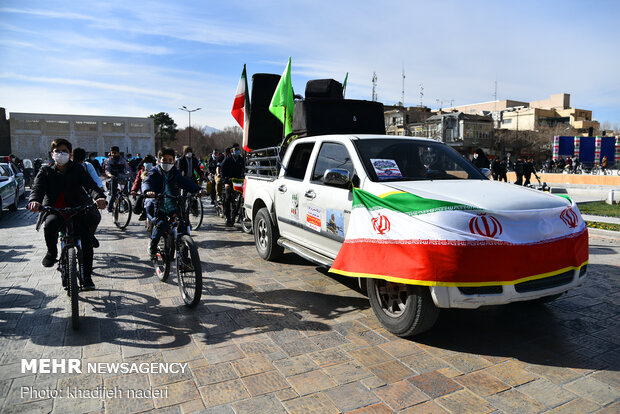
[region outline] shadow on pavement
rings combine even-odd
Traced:
[[[587,369],[603,369],[620,370],[620,322],[617,318],[617,305],[600,300],[603,291],[617,292],[619,281],[610,276],[620,274],[620,267],[609,265],[590,265],[589,272],[591,276],[582,287],[546,304],[539,304],[526,302],[468,310],[458,309],[442,309],[436,325],[431,331],[411,339],[416,342],[452,351],[501,357],[512,357],[528,363]]]

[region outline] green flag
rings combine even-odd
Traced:
[[[277,117],[284,125],[285,136],[292,132],[293,127],[294,97],[291,80],[291,59],[289,56],[288,64],[277,86],[269,107],[269,111]]]
[[[348,73],[347,71],[343,84],[343,99],[345,98],[346,88],[348,77]]]

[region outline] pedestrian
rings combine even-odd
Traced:
[[[524,164],[523,165],[523,175],[525,179],[524,183],[522,184],[525,186],[530,186],[531,182],[530,181],[532,173],[533,173],[535,174],[535,170],[532,158],[528,158]]]
[[[522,158],[518,158],[516,162],[514,167],[516,175],[516,180],[515,184],[519,185],[519,186],[523,185],[524,164],[523,160]]]
[[[508,158],[504,157],[500,163],[499,170],[499,181],[502,181],[507,182],[507,176],[508,166],[507,168],[508,162]]]
[[[494,180],[500,180],[501,162],[499,158],[500,157],[495,157],[491,164],[491,168],[492,176]]]
[[[200,162],[197,157],[194,156],[192,147],[188,146],[183,146],[183,156],[179,158],[176,162],[176,166],[180,173],[194,182],[198,183],[202,180],[203,176],[203,172],[200,168]]]
[[[607,156],[603,156],[602,160],[601,161],[601,171],[603,175],[606,175],[607,173],[608,161]]]
[[[484,153],[484,151],[480,148],[478,148],[474,153],[472,162],[474,166],[475,166],[480,170],[484,168],[489,169],[490,165],[490,163],[487,157]]]

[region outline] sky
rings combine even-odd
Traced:
[[[309,79],[332,78],[342,82],[348,71],[347,98],[371,100],[373,71],[377,73],[377,99],[387,105],[401,101],[403,68],[405,72],[405,106],[420,105],[420,85],[424,85],[422,104],[434,108],[493,101],[497,81],[497,98],[527,101],[546,99],[554,93],[570,93],[573,108],[592,110],[594,119],[620,127],[620,1],[432,1],[325,1],[321,0],[275,1],[148,0],[140,1],[0,0],[0,106],[11,112],[21,112],[144,117],[166,111],[182,129],[188,125],[188,114],[178,107],[202,108],[192,114],[192,125],[222,129],[236,124],[230,113],[241,70],[246,63],[249,79],[255,73],[282,73],[290,55],[292,62],[292,82],[296,93],[302,94]]]

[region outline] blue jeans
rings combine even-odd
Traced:
[[[159,241],[162,235],[163,235],[170,230],[169,216],[170,217],[177,212],[174,212],[167,214],[156,208],[156,202],[152,202],[145,206],[147,216],[149,220],[153,226],[153,231],[151,235],[151,246],[156,245]]]

